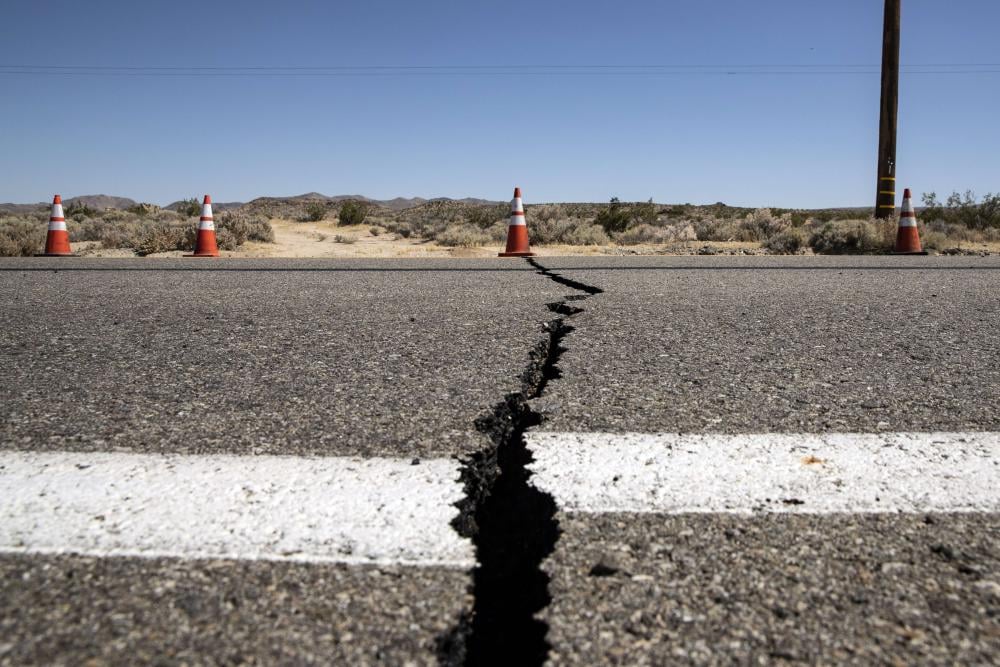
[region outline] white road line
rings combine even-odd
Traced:
[[[534,456],[532,484],[553,495],[561,510],[578,512],[735,513],[789,512],[793,513],[1000,512],[1000,433],[778,434],[743,435],[551,433],[530,431],[525,436]]]
[[[454,504],[464,495],[456,460],[424,460],[417,465],[395,459],[313,458],[258,456],[168,456],[119,453],[37,453],[0,451],[0,552],[117,556],[268,560],[318,563],[391,564],[471,568],[475,564],[473,546],[449,525],[458,512]]]

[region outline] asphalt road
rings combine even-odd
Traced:
[[[556,433],[859,433],[1000,431],[999,260],[985,258],[546,258],[540,261],[562,284],[519,260],[312,261],[0,260],[0,449],[12,451],[262,455],[461,460],[492,445],[480,422],[507,394],[533,386],[541,392],[529,405],[543,420],[529,430]],[[682,514],[564,511],[557,508],[558,538],[538,568],[548,574],[550,602],[537,614],[546,624],[551,664],[771,663],[990,663],[1000,652],[1000,521],[995,513],[823,514]],[[0,556],[0,665],[98,662],[432,664],[455,659],[454,642],[476,600],[469,568],[369,564],[10,553]],[[568,326],[544,360],[537,355],[559,316]],[[562,301],[562,316],[548,307]]]
[[[562,374],[534,405],[546,418],[539,430],[556,432],[723,433],[856,433],[1000,430],[1000,263],[994,259],[902,258],[631,258],[615,261],[563,258],[544,261],[550,271],[605,290],[585,301],[558,364]],[[989,664],[1000,656],[1000,519],[994,514],[858,515],[718,515],[597,514],[560,512],[561,536],[546,564],[553,602],[542,614],[551,627],[552,664],[770,663],[779,662],[885,664]]]

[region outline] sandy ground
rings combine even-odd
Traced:
[[[465,258],[494,257],[503,249],[501,245],[466,248],[444,247],[430,240],[402,238],[393,233],[371,234],[372,225],[338,226],[329,221],[307,222],[273,219],[271,223],[275,233],[275,243],[248,242],[235,251],[220,251],[221,256],[257,258],[329,258],[454,257]],[[560,245],[532,246],[532,251],[539,256],[739,254],[765,254],[759,243],[683,241],[665,244],[647,244],[632,246],[582,246]],[[135,254],[126,249],[103,249],[98,242],[72,243],[73,251],[83,256],[96,257],[131,257]],[[960,245],[965,249],[983,252],[1000,253],[1000,244],[965,243]],[[149,257],[176,257],[186,253],[179,251],[153,254]]]
[[[329,221],[307,222],[273,219],[271,223],[275,233],[275,243],[248,242],[235,251],[220,251],[221,256],[257,258],[323,258],[458,257],[462,258],[495,257],[503,248],[500,244],[487,246],[466,248],[444,247],[430,240],[402,238],[393,233],[371,234],[372,225],[338,226]],[[642,254],[695,254],[708,244],[720,253],[733,252],[756,252],[760,244],[748,243],[711,243],[691,241],[660,245],[614,246],[582,246],[560,245],[533,246],[532,251],[541,256],[621,255]],[[131,257],[135,254],[125,249],[102,249],[99,242],[72,243],[72,250],[81,256],[96,257]],[[186,253],[180,251],[153,254],[148,257],[177,257]]]

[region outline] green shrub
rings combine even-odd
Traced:
[[[505,220],[509,212],[502,204],[497,206],[481,206],[470,209],[465,216],[465,221],[471,225],[481,229],[487,229],[499,220]]]
[[[310,222],[317,222],[321,221],[326,217],[327,209],[325,204],[321,202],[310,202],[305,208],[303,219],[303,221]]]
[[[79,217],[90,218],[96,217],[99,213],[97,210],[81,202],[77,201],[65,207],[64,212],[64,217],[69,218],[75,218]]]
[[[358,225],[362,225],[368,213],[368,205],[363,202],[358,202],[353,200],[349,200],[344,202],[341,206],[339,214],[339,224],[343,226]]]
[[[177,213],[183,217],[193,217],[200,216],[202,208],[202,203],[196,198],[189,198],[178,202]]]
[[[623,205],[617,197],[612,197],[608,206],[599,212],[595,219],[595,223],[599,225],[609,234],[622,232],[626,230],[632,218],[632,214],[626,205]]]
[[[995,194],[989,193],[984,197],[981,203],[977,203],[977,199],[973,191],[967,191],[963,194],[954,191],[943,204],[937,200],[936,192],[924,193],[922,197],[925,208],[920,217],[926,222],[931,221],[940,221],[952,224],[962,225],[972,229],[1000,229],[1000,193]]]

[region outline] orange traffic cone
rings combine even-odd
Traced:
[[[217,243],[211,204],[211,200],[210,196],[206,194],[204,198],[200,220],[197,232],[195,248],[193,253],[184,257],[218,257],[219,253]]]
[[[72,254],[60,195],[56,194],[53,199],[44,253],[37,256],[71,256]]]
[[[911,191],[907,188],[904,193],[898,228],[894,254],[913,255],[927,255],[928,253],[922,250],[917,224],[916,217],[911,198]]]
[[[520,188],[515,186],[510,222],[508,228],[508,233],[505,252],[499,253],[498,257],[530,257],[535,255],[530,250]]]

